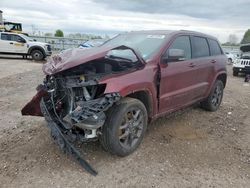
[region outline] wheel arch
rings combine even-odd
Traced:
[[[227,74],[226,73],[222,73],[218,75],[217,74],[216,80],[221,80],[223,82],[224,88],[225,88],[227,80]]]
[[[211,83],[210,84],[210,85],[206,93],[205,97],[206,99],[209,95],[214,84],[215,84],[216,80],[221,80],[223,82],[224,88],[225,88],[227,80],[227,72],[225,71],[221,71],[217,73],[216,76],[215,75]]]
[[[33,46],[29,48],[28,52],[29,56],[32,52],[32,51],[37,50],[41,51],[45,57],[46,55],[45,51],[42,47],[38,46]]]
[[[135,91],[126,95],[125,97],[128,97],[137,99],[143,103],[146,108],[148,114],[149,120],[153,117],[153,101],[152,96],[148,90],[137,90],[139,91]]]

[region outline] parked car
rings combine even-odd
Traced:
[[[226,66],[227,58],[224,54],[216,38],[201,33],[189,31],[138,31],[119,35],[99,47],[93,48],[87,50],[75,49],[51,58],[43,68],[46,77],[43,84],[37,88],[38,93],[22,110],[23,115],[45,116],[52,133],[52,137],[57,141],[61,148],[68,149],[79,156],[71,143],[77,141],[86,142],[99,140],[105,150],[119,156],[126,156],[135,151],[142,141],[149,122],[161,116],[199,102],[204,110],[215,111],[220,107],[227,78]],[[87,170],[94,174],[87,166]]]
[[[49,44],[35,41],[29,37],[23,34],[12,33],[8,32],[0,32],[0,53],[2,54],[17,55],[21,55],[24,57],[31,56],[33,60],[37,60],[38,61],[42,60],[46,58],[46,56],[50,56],[52,52],[51,50],[51,46]]]
[[[244,44],[240,46],[241,54],[242,52],[240,59],[237,60],[233,65],[233,74],[234,76],[238,76],[239,73],[243,73],[250,74],[250,43],[248,44]]]
[[[107,39],[92,39],[94,40],[90,40],[86,41],[79,45],[79,48],[83,49],[88,48],[89,48],[97,47],[103,44],[106,40]]]
[[[236,55],[234,55],[234,54],[229,52],[225,52],[225,56],[226,55],[228,59],[228,63],[230,64],[234,63],[237,59]]]

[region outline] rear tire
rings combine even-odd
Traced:
[[[41,50],[33,50],[31,53],[32,59],[36,61],[40,61],[44,59],[45,57],[45,56]]]
[[[147,111],[143,103],[137,99],[129,98],[123,98],[118,105],[113,105],[107,113],[107,118],[102,130],[102,134],[100,138],[101,144],[105,150],[113,154],[120,156],[126,156],[130,154],[137,149],[141,142],[144,136],[146,131],[148,118]]]
[[[201,107],[206,110],[211,111],[216,111],[219,107],[222,101],[223,95],[224,85],[222,81],[220,80],[216,80],[207,99],[202,102],[201,103]]]

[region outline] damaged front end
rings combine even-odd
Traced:
[[[80,163],[87,171],[93,175],[98,174],[81,156],[77,150],[72,144],[76,142],[86,142],[96,140],[101,132],[101,128],[105,122],[106,116],[104,112],[120,99],[119,93],[102,94],[104,85],[99,85],[94,81],[85,81],[83,76],[68,77],[64,78],[61,77],[47,76],[43,86],[41,87],[41,91],[47,91],[47,94],[41,99],[40,106],[41,111],[45,118],[51,130],[51,135],[63,151],[66,151],[73,154]]]
[[[51,134],[60,147],[62,149],[75,155],[84,168],[93,175],[96,175],[96,171],[84,160],[74,146],[74,142],[84,142],[95,141],[102,133],[102,126],[104,125],[106,118],[106,111],[121,99],[119,92],[105,93],[106,83],[101,84],[97,81],[106,76],[120,74],[124,72],[136,70],[143,65],[139,59],[133,60],[118,57],[111,53],[110,56],[108,51],[102,58],[100,54],[98,58],[94,57],[88,57],[89,61],[81,64],[77,63],[77,66],[74,66],[66,64],[62,67],[63,59],[57,58],[53,58],[60,62],[45,64],[44,70],[48,71],[43,84],[37,87],[38,94],[22,109],[22,115],[29,115],[44,116],[51,130]],[[128,50],[128,48],[123,46],[118,48],[114,50]],[[137,57],[136,52],[134,57]],[[68,69],[64,70],[66,66]]]
[[[47,76],[45,80],[44,85],[48,93],[47,97],[44,98],[44,103],[41,105],[45,105],[51,116],[62,126],[66,129],[76,133],[80,133],[81,134],[76,134],[80,141],[87,141],[90,139],[96,139],[98,134],[99,128],[104,125],[106,117],[104,112],[110,108],[114,103],[120,100],[120,96],[119,93],[114,93],[104,94],[105,85],[99,85],[96,81],[92,80],[87,81],[83,75],[77,76],[60,77],[51,76]]]

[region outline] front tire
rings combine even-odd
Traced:
[[[41,52],[43,51],[37,50],[33,50],[31,53],[32,59],[36,61],[40,61],[44,59],[45,57],[43,53]]]
[[[141,142],[143,138],[146,131],[148,118],[147,111],[143,103],[137,99],[129,98],[123,98],[119,104],[113,106],[108,112],[106,121],[103,127],[102,134],[100,138],[100,142],[105,150],[113,154],[120,156],[126,156],[130,154],[137,149]]]
[[[216,111],[219,107],[222,101],[223,95],[224,85],[222,81],[220,80],[216,80],[214,85],[208,97],[205,101],[201,102],[201,107],[209,111]]]

